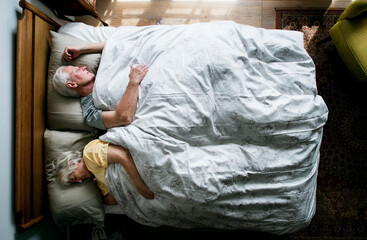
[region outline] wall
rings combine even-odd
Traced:
[[[1,134],[0,143],[1,164],[0,171],[1,192],[0,199],[0,239],[13,239],[15,230],[14,221],[13,189],[14,187],[14,168],[13,164],[14,158],[14,104],[15,60],[15,47],[17,23],[17,12],[20,12],[17,1],[11,0],[2,0],[0,10],[0,21],[1,25],[0,30],[1,34],[0,43],[0,51],[2,55],[0,59],[1,75],[0,99],[2,111],[0,121],[0,130]]]
[[[42,222],[31,229],[21,234],[16,232],[14,213],[14,144],[15,126],[15,80],[16,62],[15,64],[17,20],[22,11],[18,4],[18,0],[1,0],[0,7],[0,31],[1,35],[0,42],[0,50],[1,54],[0,61],[0,71],[1,75],[0,84],[0,98],[1,106],[0,129],[0,194],[0,239],[9,240],[15,239],[19,240],[26,239],[56,239],[59,234],[57,229],[51,220],[47,220]],[[34,0],[31,3],[41,10],[50,11],[44,7],[38,1]]]

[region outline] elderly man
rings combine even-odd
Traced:
[[[57,69],[53,79],[53,87],[62,95],[70,97],[81,97],[81,103],[84,121],[87,125],[104,130],[108,128],[130,124],[135,114],[137,102],[139,85],[148,71],[148,65],[138,65],[134,67],[131,67],[130,76],[130,80],[125,92],[118,105],[114,111],[103,111],[94,107],[92,96],[95,78],[95,74],[91,73],[86,67],[68,66],[63,66]],[[66,47],[63,53],[63,58],[65,61],[69,61],[78,57],[82,54],[101,52],[106,44],[102,42],[71,47]]]

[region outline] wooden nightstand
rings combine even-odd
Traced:
[[[99,14],[96,10],[96,1],[98,0],[42,0],[45,4],[52,8],[58,17],[65,19],[70,21],[70,19],[64,16],[73,16],[90,15],[94,17],[100,21],[104,26],[108,26],[108,24],[102,20]]]

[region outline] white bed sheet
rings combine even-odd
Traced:
[[[101,139],[128,148],[143,179],[155,195],[155,200],[147,200],[139,195],[121,166],[112,164],[108,169],[106,177],[112,194],[119,203],[120,210],[139,223],[152,226],[166,225],[183,228],[194,228],[207,227],[229,229],[247,229],[282,234],[296,231],[308,225],[315,212],[315,200],[318,164],[323,125],[327,121],[328,110],[322,98],[317,94],[314,63],[303,47],[303,34],[298,32],[260,29],[228,21],[175,26],[121,27],[110,35],[103,52],[94,90],[94,103],[102,109],[113,109],[119,101],[127,85],[130,66],[137,63],[149,65],[150,69],[140,86],[138,106],[133,123],[127,126],[110,129]]]

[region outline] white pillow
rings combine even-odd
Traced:
[[[57,179],[55,166],[57,157],[59,156],[60,152],[72,150],[78,150],[82,151],[85,145],[90,141],[98,137],[92,133],[82,132],[73,132],[46,130],[44,135],[45,145],[45,168],[48,193],[50,210],[55,223],[60,226],[69,226],[77,224],[94,224],[101,225],[104,221],[104,214],[101,193],[95,182],[89,181],[78,184],[66,185],[59,183]]]
[[[66,24],[59,28],[58,32],[61,34],[68,35],[75,38],[80,39],[84,41],[91,42],[104,42],[115,32],[117,28],[115,27],[96,27],[88,25],[84,23],[78,22],[69,22],[71,23],[66,23]]]
[[[66,46],[70,46],[89,43],[78,39],[51,31],[51,50],[48,75],[47,104],[48,128],[55,130],[72,130],[93,131],[94,129],[88,126],[83,122],[81,106],[79,98],[71,98],[60,95],[53,87],[52,82],[53,76],[58,67],[68,65],[85,66],[92,72],[96,73],[99,65],[101,54],[97,53],[89,54],[84,54],[72,61],[66,63],[62,58],[62,54]]]

